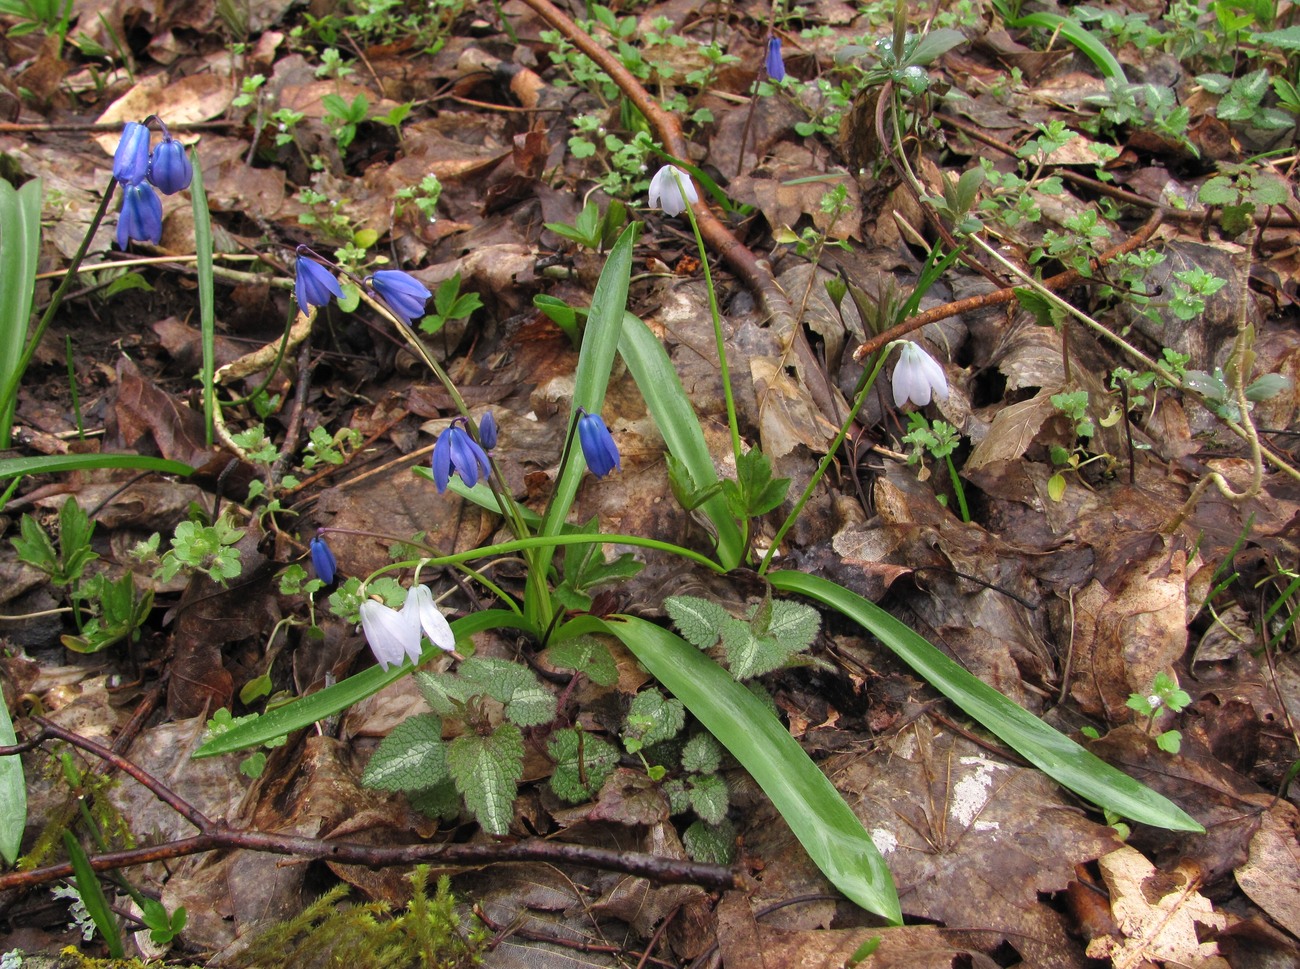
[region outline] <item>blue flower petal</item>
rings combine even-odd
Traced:
[[[148,165],[148,180],[163,193],[169,195],[174,194],[188,187],[192,179],[192,165],[181,142],[166,137],[151,154]]]
[[[589,468],[598,478],[602,478],[615,469],[621,470],[620,455],[616,444],[602,418],[596,414],[588,414],[584,412],[578,422],[578,430],[579,440],[584,457]]]
[[[782,55],[781,39],[773,34],[768,41],[765,63],[766,72],[769,78],[778,83],[785,79],[786,73]]]
[[[299,254],[295,266],[295,296],[301,308],[327,306],[331,298],[342,300],[343,296],[341,286],[330,270],[308,257]]]
[[[162,231],[162,208],[161,201],[149,183],[142,182],[126,185],[123,192],[123,202],[115,237],[118,247],[125,250],[131,240],[156,244],[160,242]]]
[[[336,559],[324,538],[318,535],[311,540],[310,547],[310,555],[314,571],[319,579],[328,585],[333,583],[337,569]]]
[[[490,452],[496,447],[498,432],[497,424],[490,409],[483,416],[479,422],[478,429],[480,443],[485,450]]]
[[[432,294],[425,286],[412,276],[402,271],[386,270],[374,273],[369,279],[370,284],[395,315],[409,326],[415,320],[425,316],[425,304]]]
[[[114,154],[113,175],[122,185],[131,185],[143,181],[147,176],[150,158],[149,146],[150,142],[150,131],[145,125],[135,122],[127,122],[124,127],[122,137]]]

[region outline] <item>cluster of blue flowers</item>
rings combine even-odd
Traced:
[[[459,475],[468,487],[474,487],[481,477],[486,478],[492,472],[488,454],[496,445],[497,429],[494,417],[489,411],[479,422],[477,440],[471,435],[466,418],[456,418],[435,443],[432,455],[432,471],[438,493],[446,492],[452,474]],[[408,326],[425,315],[425,304],[432,294],[420,281],[405,272],[383,269],[366,278],[363,283],[388,306],[393,315]],[[300,306],[322,308],[343,296],[340,284],[325,260],[305,246],[299,246],[296,254],[295,275],[295,295]],[[587,465],[598,478],[622,467],[617,446],[600,416],[580,411],[578,437]],[[695,197],[689,179],[684,179],[692,201]],[[675,183],[670,190],[680,193]]]
[[[114,156],[113,177],[123,186],[123,202],[115,237],[118,247],[125,250],[132,240],[156,244],[162,239],[162,205],[155,189],[169,195],[182,191],[191,184],[192,166],[183,145],[171,137],[164,124],[154,116],[142,123],[127,122]],[[157,124],[164,139],[151,150],[151,122]]]
[[[425,315],[425,305],[433,293],[418,280],[406,272],[383,269],[364,279],[363,284],[382,300],[395,317],[408,326]],[[340,299],[344,296],[341,287],[332,270],[322,262],[320,257],[305,246],[299,246],[296,254],[295,275],[295,296],[303,310],[310,307],[323,308],[332,299]]]

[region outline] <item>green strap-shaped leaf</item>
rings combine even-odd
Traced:
[[[818,867],[847,898],[895,924],[901,922],[901,910],[891,875],[865,828],[838,792],[781,723],[755,697],[703,653],[673,633],[644,620],[622,617],[601,624],[620,639],[663,686],[672,692],[733,755],[763,789]]]
[[[718,481],[710,452],[695,412],[668,355],[659,340],[639,318],[628,313],[624,315],[618,349],[641,393],[670,453],[686,466],[698,487],[704,489]],[[739,529],[722,496],[717,494],[699,506],[715,529],[718,561],[728,572],[739,564],[743,542]]]
[[[923,637],[873,603],[826,579],[802,573],[777,571],[767,576],[775,589],[806,595],[836,610],[863,626],[953,703],[1057,782],[1097,805],[1135,821],[1172,830],[1203,832],[1203,827],[1170,800],[1109,765],[961,667]]]
[[[10,445],[10,431],[17,395],[17,383],[21,376],[18,372],[28,331],[34,296],[34,282],[40,250],[41,181],[35,178],[16,190],[8,181],[0,178],[0,280],[5,281],[0,287],[0,449]]]
[[[196,758],[222,755],[262,744],[316,723],[368,697],[413,671],[414,667],[403,664],[385,670],[376,665],[332,686],[269,711],[251,722],[237,726],[209,740],[192,755]],[[452,631],[459,640],[490,628],[523,628],[522,618],[507,610],[484,610],[451,623]],[[429,645],[422,654],[421,663],[441,653],[439,647]]]
[[[19,754],[0,758],[0,856],[10,867],[15,863],[19,855],[27,818],[27,805],[24,773]],[[0,698],[0,746],[11,746],[18,743],[9,712],[2,698]]]

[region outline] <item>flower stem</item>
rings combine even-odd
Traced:
[[[879,353],[874,366],[869,373],[865,372],[855,389],[854,402],[839,431],[799,499],[777,532],[758,569],[759,575],[764,575],[770,567],[772,559],[784,536],[797,519],[836,456],[877,378],[880,371],[894,344],[890,343]]]
[[[707,253],[693,207],[687,203],[685,210],[690,220],[700,256],[706,283],[723,387],[724,396],[735,461],[739,462],[742,447],[738,428],[738,423],[730,377],[723,330]],[[673,176],[683,200],[688,197],[680,175],[674,171]]]
[[[961,518],[964,523],[970,523],[970,517],[964,490],[950,454],[945,459],[949,474],[957,499]]]

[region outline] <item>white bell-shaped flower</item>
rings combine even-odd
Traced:
[[[920,406],[928,405],[933,397],[939,400],[946,400],[948,396],[948,383],[943,369],[927,352],[914,342],[904,340],[901,344],[899,359],[892,373],[893,396],[896,406],[901,407],[910,400]]]
[[[649,203],[651,207],[660,208],[666,215],[675,216],[685,211],[689,204],[694,203],[698,200],[698,195],[689,175],[672,165],[666,165],[659,170],[652,179],[649,189]]]
[[[418,584],[409,592],[401,610],[395,610],[371,598],[362,603],[359,610],[364,634],[380,666],[385,669],[402,664],[408,656],[413,663],[418,663],[421,656],[421,632],[435,645],[445,651],[453,651],[455,646],[454,635],[446,619],[436,607],[430,588]]]

